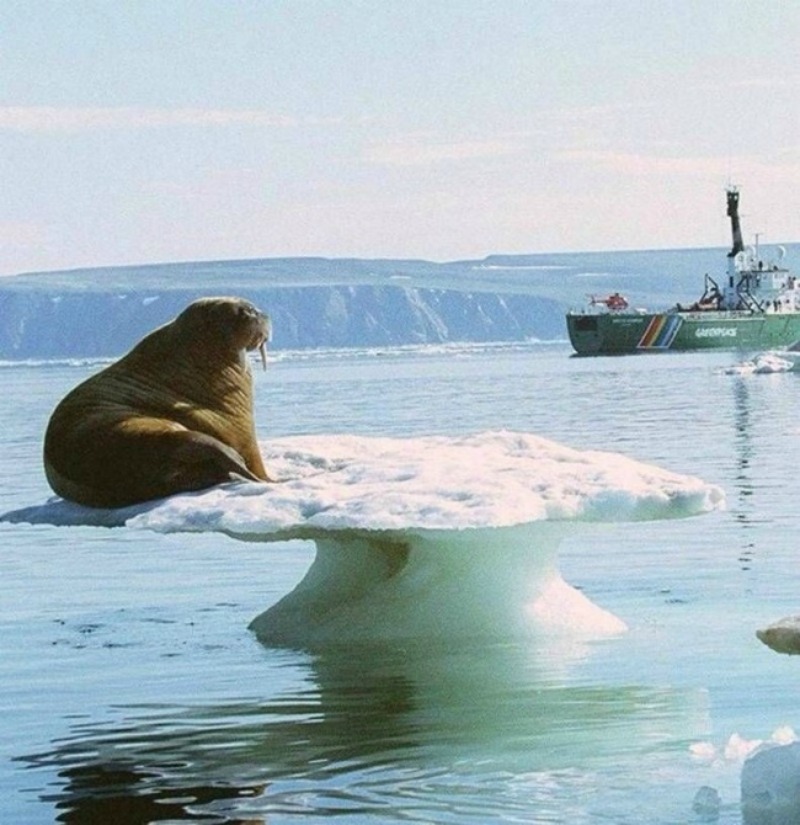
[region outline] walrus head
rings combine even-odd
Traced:
[[[239,298],[229,297],[207,297],[195,301],[179,314],[174,323],[181,329],[181,334],[205,341],[212,341],[225,351],[232,354],[236,352],[258,350],[261,356],[262,364],[266,369],[266,344],[271,338],[271,325],[269,317],[250,302]]]

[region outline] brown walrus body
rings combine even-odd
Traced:
[[[234,298],[205,298],[190,304],[177,318],[146,336],[126,356],[74,388],[53,411],[45,436],[44,461],[47,478],[54,491],[65,499],[95,507],[120,507],[181,492],[203,489],[236,477],[269,481],[255,437],[251,373],[245,351],[262,348],[269,335],[269,319],[249,302]]]

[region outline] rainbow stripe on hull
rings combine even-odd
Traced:
[[[651,319],[637,345],[637,349],[654,350],[665,350],[670,348],[682,325],[683,319],[677,314],[655,314]]]

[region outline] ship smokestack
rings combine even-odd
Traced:
[[[735,258],[740,252],[744,251],[744,246],[743,242],[738,211],[739,193],[735,187],[732,187],[727,190],[727,214],[731,220],[731,226],[733,242],[733,246],[731,250],[728,254],[729,259]]]

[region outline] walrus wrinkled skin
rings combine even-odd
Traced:
[[[182,492],[201,490],[235,478],[269,482],[256,439],[253,412],[252,378],[246,352],[258,348],[265,363],[264,346],[270,335],[270,320],[252,304],[239,298],[219,297],[196,300],[171,322],[146,335],[127,355],[73,389],[53,411],[44,439],[44,467],[49,484],[58,495],[83,505],[106,508],[126,506]]]

